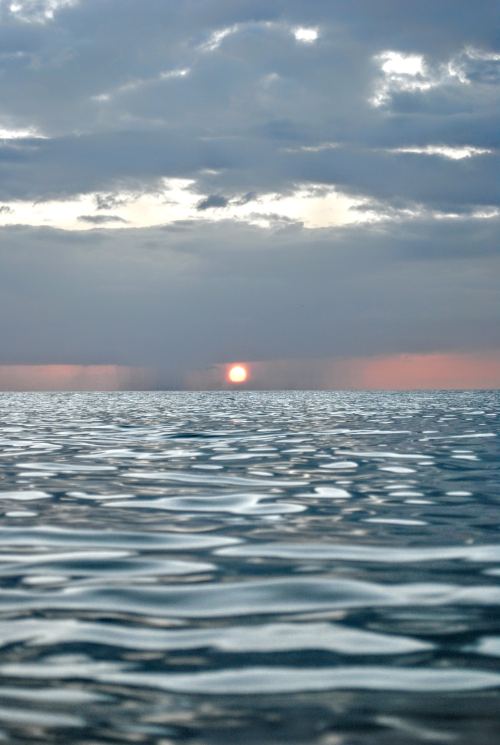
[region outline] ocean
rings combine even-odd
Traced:
[[[499,392],[226,392],[56,393],[0,394],[0,743],[77,745],[190,743],[194,745],[278,743],[332,745],[493,744],[500,730],[500,454],[498,435]]]

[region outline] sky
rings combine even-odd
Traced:
[[[61,389],[225,389],[227,365],[242,362],[249,370],[248,388],[500,388],[499,205],[500,13],[497,0],[181,0],[0,0],[0,390]]]

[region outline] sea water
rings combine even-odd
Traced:
[[[496,392],[348,393],[340,392],[229,392],[197,393],[44,393],[0,395],[0,742],[77,744],[172,743],[318,743],[322,745],[383,745],[427,743],[482,745],[496,742],[500,728],[500,476],[498,428],[500,397]]]

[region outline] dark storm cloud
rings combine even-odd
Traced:
[[[186,0],[176,3],[157,0],[81,0],[44,18],[44,0],[23,3],[23,19],[0,0],[0,201],[45,200],[95,192],[95,214],[80,215],[81,227],[96,226],[88,233],[17,227],[0,229],[0,362],[136,363],[171,368],[172,379],[181,379],[186,370],[232,358],[259,359],[451,350],[478,350],[499,346],[497,219],[475,219],[498,203],[498,6],[496,0],[422,0],[415,2],[396,0]],[[322,184],[367,200],[366,205],[388,217],[380,223],[308,231],[295,224],[273,229],[259,229],[235,222],[206,223],[207,209],[240,206],[269,193],[285,195],[306,184]],[[110,230],[122,203],[118,192],[156,192],[163,178],[191,179],[199,196],[197,219],[156,228]],[[385,76],[378,55],[388,50],[423,57],[423,72],[415,76]],[[491,152],[460,160],[394,150],[433,145],[482,148]],[[293,37],[296,27],[317,28],[318,40],[308,44]],[[1,130],[25,130],[25,135],[6,140]],[[455,219],[430,219],[438,211],[461,216]]]

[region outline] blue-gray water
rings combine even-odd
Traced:
[[[500,528],[499,393],[293,393],[228,392],[220,393],[0,394],[0,742],[92,745],[138,743],[211,745],[217,743],[317,743],[323,745],[386,745],[422,743],[491,744],[500,730]]]

